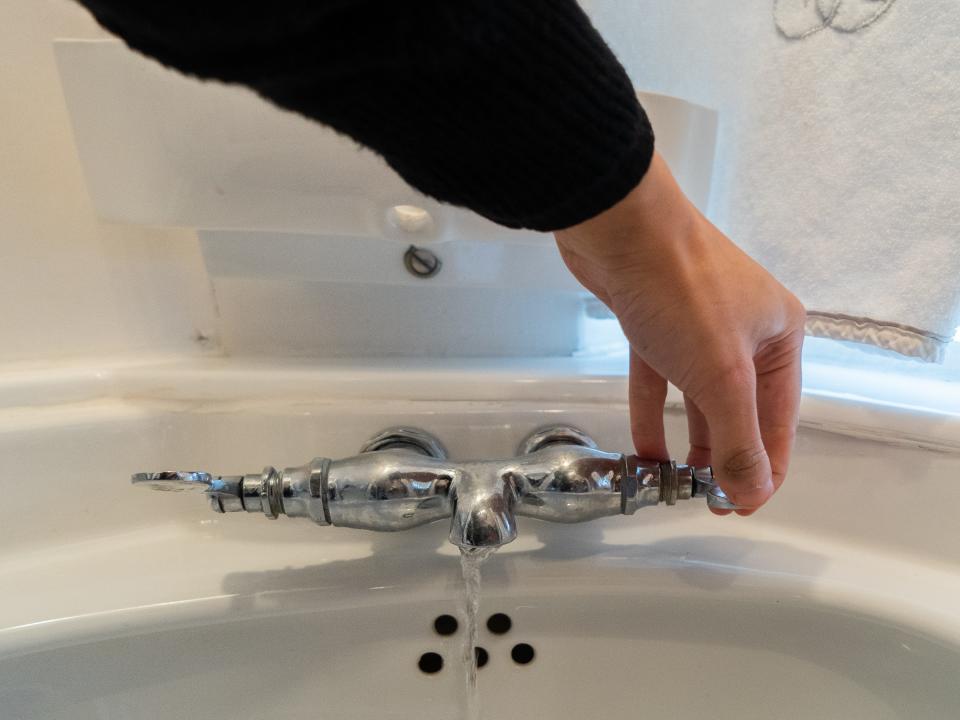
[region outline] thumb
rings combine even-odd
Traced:
[[[758,420],[756,394],[756,376],[752,362],[742,370],[727,374],[723,381],[714,385],[707,395],[696,401],[706,417],[710,433],[714,474],[719,485],[733,502],[748,509],[737,511],[742,515],[748,515],[765,503],[774,492],[770,461],[763,443]]]

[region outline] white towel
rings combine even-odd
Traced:
[[[712,220],[798,294],[810,311],[809,334],[868,343],[927,360],[938,361],[960,322],[960,0],[595,0],[583,3],[640,88],[675,95],[719,110],[718,152],[710,205]]]

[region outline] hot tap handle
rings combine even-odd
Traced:
[[[734,510],[742,508],[730,500],[716,482],[711,467],[699,467],[681,466],[680,473],[688,472],[690,476],[691,488],[691,497],[705,497],[709,507],[716,509]]]
[[[623,514],[632,514],[639,508],[662,504],[675,505],[679,501],[694,498],[705,498],[708,506],[717,509],[735,510],[740,508],[729,499],[714,479],[712,468],[683,465],[675,462],[644,459],[633,456],[625,456],[627,473],[621,489]]]

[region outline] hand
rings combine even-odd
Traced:
[[[734,502],[747,508],[736,512],[748,516],[768,500],[785,479],[798,421],[801,380],[801,358],[805,313],[800,301],[701,215],[679,189],[662,158],[655,156],[650,169],[640,184],[617,205],[582,224],[554,233],[564,260],[577,279],[607,305],[618,318],[631,347],[629,394],[633,438],[638,455],[654,459],[668,459],[662,418],[668,380],[683,392],[687,412],[690,448],[688,464],[713,466],[718,483]]]

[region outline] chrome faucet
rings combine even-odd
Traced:
[[[449,462],[441,444],[429,434],[409,427],[386,430],[365,443],[359,455],[341,460],[317,458],[305,465],[280,471],[268,466],[260,475],[216,476],[203,472],[137,473],[131,482],[160,490],[201,489],[215,512],[257,512],[275,520],[279,515],[309,518],[318,524],[381,531],[404,530],[451,517],[449,541],[462,548],[500,547],[517,537],[517,515],[573,524],[611,515],[632,515],[637,509],[702,497],[712,508],[737,509],[714,482],[711,468],[656,461],[600,451],[588,435],[571,426],[554,426],[532,433],[520,446],[517,457],[503,460]]]

